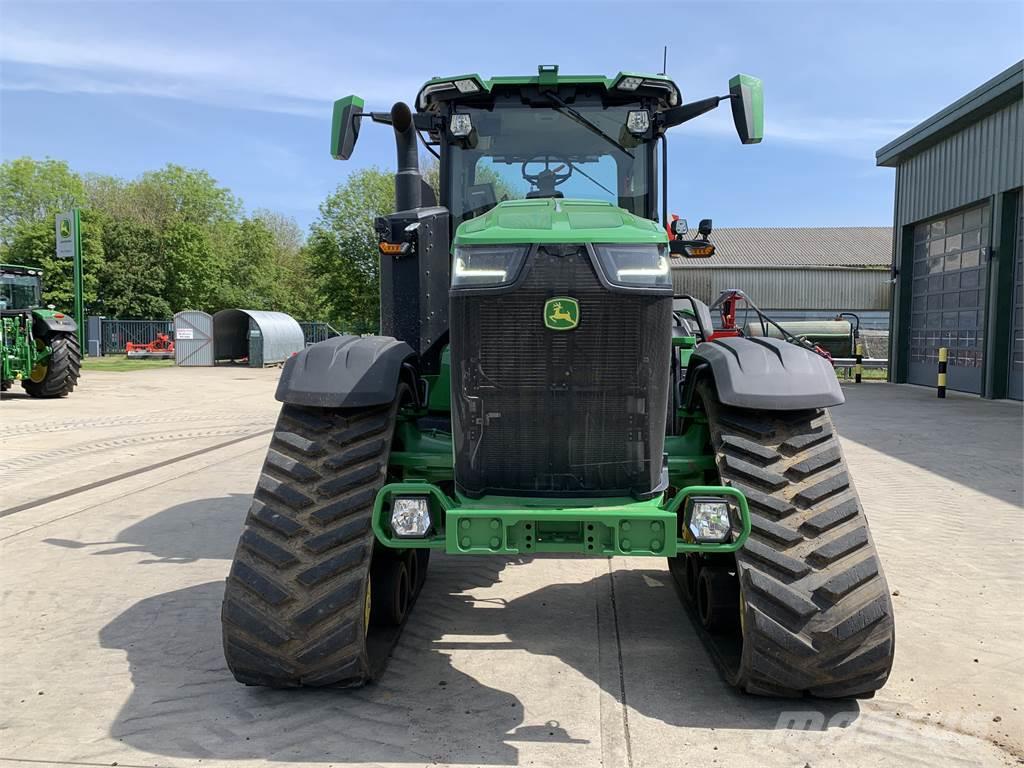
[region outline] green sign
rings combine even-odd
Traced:
[[[561,331],[572,330],[578,326],[580,317],[579,305],[576,299],[569,297],[555,297],[546,302],[544,308],[544,322],[546,327],[551,330]]]

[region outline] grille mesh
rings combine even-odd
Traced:
[[[564,257],[548,254],[542,248],[530,254],[525,279],[514,289],[486,294],[451,293],[451,336],[456,479],[461,489],[472,496],[487,493],[565,493],[601,495],[650,492],[660,481],[667,405],[670,346],[671,298],[608,291],[600,282],[584,248]],[[551,331],[544,326],[543,312],[546,299],[561,296],[575,297],[580,307],[578,328],[570,331]]]

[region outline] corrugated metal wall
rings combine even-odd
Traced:
[[[1018,99],[932,146],[910,156],[897,167],[896,180],[895,240],[901,277],[896,288],[892,327],[891,372],[894,381],[904,382],[909,380],[910,304],[912,300],[913,225],[974,204],[989,202],[991,213],[990,243],[996,255],[1008,248],[1000,242],[1002,209],[1024,183],[1024,102]],[[1011,264],[999,265],[998,260],[989,264],[997,268],[988,281],[986,340],[982,394],[987,397],[1001,396],[1006,386],[999,368],[1007,350],[997,348],[998,330],[1009,320],[997,316],[994,296],[999,282],[1012,280]],[[1010,262],[1010,254],[1004,254],[1003,262]]]
[[[1024,161],[1024,140],[1021,136],[1022,102],[1018,100],[931,147],[907,159],[897,170],[897,225],[904,226],[979,201],[1001,191],[1021,186]]]
[[[235,360],[248,358],[250,366],[259,367],[280,363],[305,347],[304,335],[299,323],[286,313],[270,311],[235,309],[226,309],[218,312],[213,316],[214,356],[216,360]]]
[[[880,269],[746,267],[738,268],[708,267],[686,264],[672,269],[675,295],[690,295],[709,303],[724,290],[734,288],[742,289],[761,308],[767,310],[820,310],[827,311],[888,310],[890,303],[890,272],[888,268]]]

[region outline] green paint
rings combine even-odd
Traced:
[[[509,497],[486,497],[476,500],[450,497],[434,484],[421,482],[404,482],[385,485],[376,497],[371,525],[379,542],[388,547],[444,549],[449,554],[525,555],[537,553],[564,553],[604,556],[673,556],[681,552],[730,553],[741,548],[750,532],[749,508],[743,494],[734,488],[719,486],[694,486],[685,488],[670,499],[657,498],[645,501],[618,498],[602,499],[544,499]],[[724,544],[702,544],[678,538],[681,522],[679,517],[686,497],[692,495],[727,495],[733,498],[740,512],[741,531],[734,541]],[[427,539],[401,539],[391,536],[388,515],[390,499],[398,495],[424,495],[428,497],[435,530]]]
[[[748,135],[742,143],[749,144],[756,144],[762,141],[764,133],[764,110],[763,85],[760,79],[747,75],[739,74],[729,80],[730,93],[742,99],[748,121],[747,125]]]
[[[347,159],[346,152],[351,150],[351,146],[346,147],[346,138],[352,133],[358,134],[358,125],[346,125],[346,116],[350,119],[354,110],[361,112],[364,106],[364,100],[357,96],[352,95],[335,101],[333,106],[331,136],[331,155],[336,159]],[[354,144],[354,137],[351,142]]]
[[[507,244],[550,243],[555,244],[612,243],[667,244],[667,233],[656,222],[636,216],[607,202],[551,198],[502,201],[484,215],[462,223],[458,228],[454,240],[454,246]]]
[[[419,480],[438,483],[452,480],[454,475],[454,460],[453,443],[451,433],[438,430],[419,431],[413,418],[399,420],[394,441],[395,446],[389,457],[389,472],[406,480]]]
[[[450,376],[451,364],[450,348],[446,346],[442,353],[440,370],[437,375],[424,376],[428,383],[428,398],[427,407],[429,411],[435,412],[440,411],[448,413],[451,409],[451,380]]]
[[[35,318],[50,318],[64,314],[35,305],[41,293],[42,273],[37,268],[18,265],[0,265],[0,298],[6,311],[0,319],[0,381],[10,383],[16,380],[30,378],[33,368],[46,364],[52,352],[51,348],[41,339],[34,338],[33,327]],[[14,289],[16,282],[22,290]],[[25,293],[33,294],[30,299]],[[37,273],[28,276],[29,271]]]
[[[543,313],[544,324],[549,330],[562,331],[575,329],[578,325],[580,320],[580,309],[576,299],[569,297],[555,297],[545,302]]]

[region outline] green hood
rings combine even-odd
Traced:
[[[454,241],[456,246],[516,243],[572,243],[664,244],[668,241],[666,233],[657,222],[638,217],[607,202],[584,200],[549,198],[503,201],[483,215],[465,222],[458,227]]]

